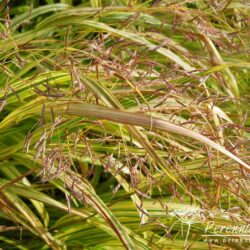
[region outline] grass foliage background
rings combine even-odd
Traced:
[[[76,1],[70,0],[52,1],[15,1],[1,0],[0,5],[0,164],[0,248],[5,249],[214,249],[247,249],[249,243],[239,242],[205,242],[203,236],[207,223],[214,222],[214,227],[207,232],[213,234],[216,226],[249,225],[249,175],[250,169],[249,148],[250,132],[249,101],[250,80],[249,67],[249,3],[245,1],[172,1],[106,0]]]

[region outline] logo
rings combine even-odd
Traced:
[[[226,219],[219,223],[225,223],[220,225],[215,219],[211,221],[211,218],[215,218],[216,214],[211,214],[211,212],[202,209],[196,208],[190,208],[186,210],[175,210],[170,214],[178,219],[171,225],[170,232],[175,225],[175,224],[180,223],[187,226],[186,234],[184,235],[185,239],[184,246],[186,246],[188,241],[189,235],[192,227],[198,226],[197,224],[203,224],[204,230],[201,236],[202,236],[204,242],[212,243],[216,244],[217,243],[250,243],[250,224],[238,225],[237,224],[231,225],[232,222],[227,219],[227,216],[223,217]],[[184,232],[184,230],[181,231]]]

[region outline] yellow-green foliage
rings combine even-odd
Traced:
[[[245,1],[181,1],[99,0],[83,1],[77,0],[15,1],[1,0],[0,5],[0,204],[0,249],[48,249],[136,249],[246,249],[250,242],[246,240],[239,241],[240,236],[230,236],[231,232],[225,228],[249,225],[250,122],[249,113],[250,68],[249,57],[249,4]],[[208,235],[218,232],[223,236],[217,242],[207,243]]]

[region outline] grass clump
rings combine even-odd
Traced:
[[[201,249],[247,249],[250,240],[240,235],[245,234],[249,225],[249,181],[250,163],[249,159],[250,121],[248,113],[249,107],[249,45],[248,4],[240,1],[52,1],[1,1],[0,46],[0,177],[0,246],[4,249]],[[245,229],[244,233],[238,227]]]

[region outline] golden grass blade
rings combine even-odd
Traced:
[[[202,135],[180,126],[166,121],[154,118],[149,116],[122,111],[100,106],[89,104],[71,102],[71,103],[58,104],[57,107],[58,110],[63,109],[65,113],[70,114],[86,116],[92,116],[97,118],[110,120],[116,122],[155,129],[159,129],[189,137],[199,141],[219,151],[223,154],[227,156],[241,165],[248,172],[250,172],[250,166],[238,157],[227,150],[219,144],[214,142],[208,138]],[[65,107],[60,107],[61,104]]]

